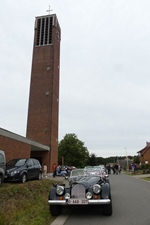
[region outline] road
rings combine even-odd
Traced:
[[[110,177],[111,189],[113,205],[113,212],[112,216],[108,217],[103,215],[101,210],[97,205],[95,209],[94,207],[86,208],[79,208],[72,210],[64,209],[62,213],[62,218],[67,215],[68,217],[64,225],[102,225],[150,225],[150,183],[124,174],[116,175],[111,174]],[[58,220],[61,221],[61,215]]]

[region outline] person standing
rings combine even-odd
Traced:
[[[131,165],[132,169],[132,174],[134,174],[135,170],[135,166],[134,161]]]
[[[44,165],[43,169],[44,175],[44,177],[47,177],[47,166],[45,162]]]
[[[53,172],[53,176],[55,179],[56,173],[56,167],[57,169],[56,163],[54,163],[52,168]]]
[[[115,166],[115,174],[119,175],[118,174],[118,163],[116,163]]]
[[[107,167],[108,173],[109,174],[111,174],[111,167],[109,163]]]

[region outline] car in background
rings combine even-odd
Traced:
[[[50,210],[51,215],[53,216],[57,216],[61,215],[62,207],[68,207],[79,206],[77,207],[85,206],[87,207],[92,205],[98,207],[102,207],[104,216],[105,215],[110,216],[112,215],[112,208],[111,191],[110,184],[106,182],[106,180],[96,171],[91,171],[91,172],[84,169],[76,169],[71,171],[70,177],[65,181],[68,181],[68,183],[62,184],[56,184],[51,187],[48,198],[48,202]]]
[[[6,163],[5,152],[1,150],[0,151],[0,184],[1,186],[4,180],[6,169]]]
[[[38,180],[42,179],[42,168],[40,163],[37,159],[31,158],[20,158],[16,159],[13,159],[6,163],[6,170],[5,177],[6,181],[11,182],[19,181],[19,182],[23,183],[27,181],[27,180],[31,180],[38,179]]]
[[[87,172],[97,174],[101,176],[101,178],[102,176],[104,180],[108,183],[110,183],[109,178],[109,176],[106,170],[104,165],[100,165],[98,166],[88,166],[84,168]]]

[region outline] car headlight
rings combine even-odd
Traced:
[[[57,186],[56,191],[56,192],[58,195],[62,195],[64,192],[64,186]]]
[[[16,171],[11,172],[11,176],[15,176],[14,175],[19,173],[21,171],[14,170]]]
[[[70,199],[70,194],[68,193],[65,194],[65,199]]]
[[[101,186],[99,184],[95,184],[93,187],[93,191],[95,194],[99,194],[101,190]]]
[[[86,194],[86,198],[89,199],[93,198],[92,197],[92,193],[91,192],[87,192]]]

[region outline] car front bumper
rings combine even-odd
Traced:
[[[92,200],[88,200],[88,204],[86,205],[99,205],[110,204],[111,202],[111,200],[109,199],[90,199]],[[65,205],[65,206],[69,205],[70,206],[70,204],[68,204],[66,200],[48,200],[48,204],[51,205]]]

